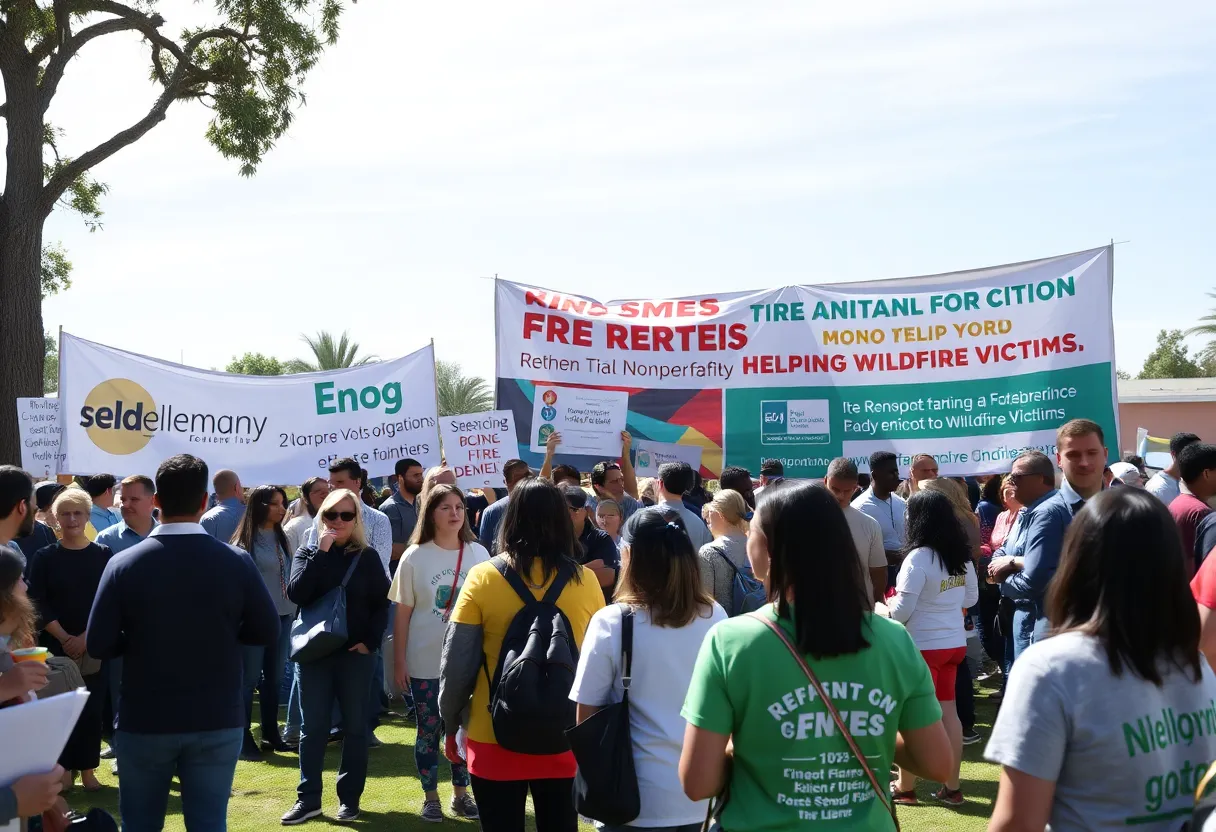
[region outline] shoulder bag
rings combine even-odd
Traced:
[[[878,799],[887,809],[898,832],[900,828],[895,805],[879,782],[868,763],[865,755],[857,745],[835,705],[827,696],[821,684],[801,653],[778,624],[761,611],[749,614],[764,624],[779,637],[792,656],[797,662],[816,693],[827,709],[841,735],[846,741],[852,753],[867,777]]]
[[[621,702],[607,705],[565,733],[577,764],[573,788],[573,800],[576,811],[581,815],[611,826],[626,826],[640,814],[640,797],[635,768],[631,736],[629,693],[631,678],[634,611],[622,603],[622,638],[621,656],[623,697]]]
[[[300,608],[292,625],[290,637],[290,659],[299,663],[307,663],[321,659],[339,650],[348,641],[346,587],[363,555],[361,551],[353,557],[340,585],[332,589],[308,606]]]
[[[461,539],[453,581],[447,599],[442,616],[442,620],[445,625],[449,622],[451,613],[455,603],[463,560],[463,554],[465,546],[465,542]]]

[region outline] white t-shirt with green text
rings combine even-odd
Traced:
[[[403,554],[389,591],[390,600],[413,608],[406,652],[407,669],[411,677],[419,679],[439,679],[442,646],[447,624],[444,615],[446,609],[455,609],[456,598],[472,566],[490,559],[487,551],[477,542],[465,542],[462,558],[457,551],[443,549],[433,542],[410,546]],[[459,579],[455,575],[458,558],[461,562]],[[457,590],[452,592],[454,582]]]
[[[1017,659],[985,755],[986,759],[1056,784],[1049,828],[1053,832],[1126,829],[1175,832],[1192,813],[1195,787],[1216,755],[1216,675],[1201,657],[1202,679],[1170,667],[1161,688],[1132,674],[1126,666],[1121,676],[1112,675],[1104,647],[1095,637],[1069,631],[1033,645]]]

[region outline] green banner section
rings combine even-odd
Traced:
[[[872,451],[889,448],[902,455],[927,452],[982,473],[1009,467],[993,465],[992,459],[1009,457],[1009,437],[1021,437],[1028,447],[1054,448],[1054,431],[1064,422],[1074,418],[1089,418],[1101,424],[1114,460],[1119,452],[1111,392],[1111,365],[1105,362],[1080,367],[990,379],[976,379],[948,382],[848,387],[791,387],[724,390],[726,465],[739,465],[755,471],[764,458],[784,459],[788,477],[822,477],[830,459],[843,455],[860,460]]]

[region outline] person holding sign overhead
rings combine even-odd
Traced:
[[[478,543],[468,524],[466,500],[458,486],[444,484],[433,487],[387,595],[395,603],[394,658],[395,682],[400,689],[411,691],[417,714],[417,735],[414,747],[415,760],[424,793],[421,816],[424,821],[441,823],[444,817],[437,789],[440,744],[444,735],[438,707],[441,651],[448,621],[465,578],[472,566],[489,560],[489,553]],[[466,766],[452,763],[453,796],[449,808],[455,816],[476,820],[478,808],[468,792],[469,780]]]

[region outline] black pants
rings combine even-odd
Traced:
[[[368,728],[367,711],[374,656],[340,650],[334,654],[299,666],[302,723],[299,753],[301,777],[297,798],[310,808],[320,808],[322,800],[322,773],[335,700],[342,716],[344,732],[336,789],[340,804],[358,808],[365,785],[368,763]]]
[[[107,679],[105,673],[99,672],[83,678],[89,695],[75,726],[59,758],[59,764],[66,770],[89,770],[97,768],[100,763],[100,746],[102,737],[103,711],[103,693],[106,689]]]
[[[987,586],[980,589],[980,595],[977,607],[971,608],[978,612],[976,619],[983,649],[990,659],[1003,669],[1005,665],[1005,645],[1004,632],[997,621],[1001,595]]]
[[[573,778],[506,781],[487,780],[471,774],[471,784],[480,814],[482,832],[523,832],[525,825],[525,803],[529,789],[532,796],[537,832],[578,832],[578,823],[572,796]]]
[[[975,717],[974,694],[971,671],[968,659],[964,658],[958,667],[956,678],[955,700],[957,712],[965,734],[974,731]]]

